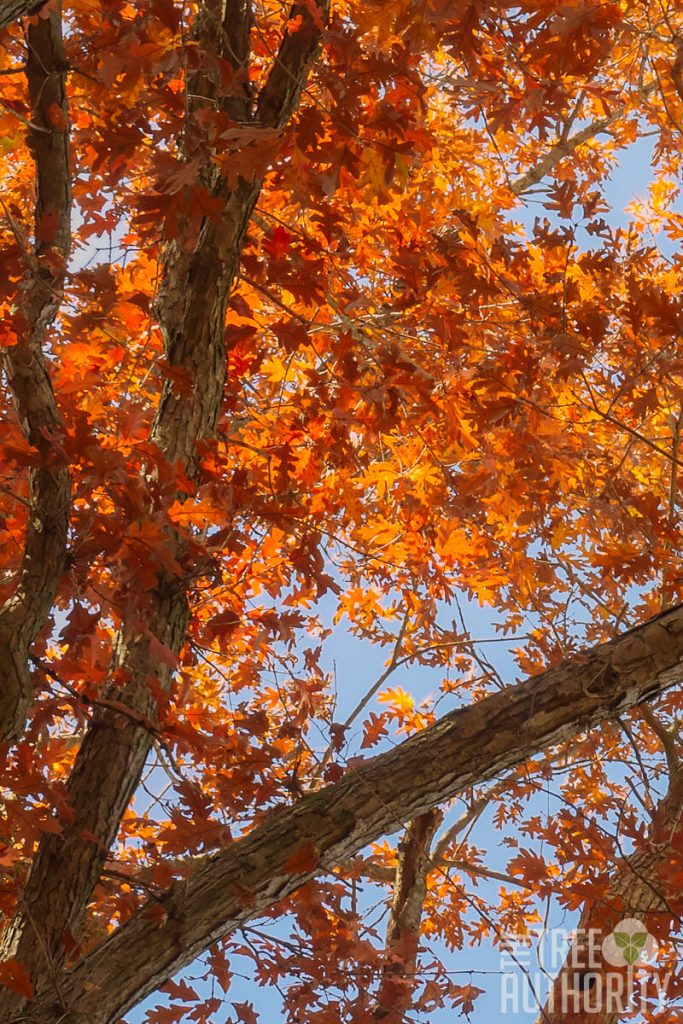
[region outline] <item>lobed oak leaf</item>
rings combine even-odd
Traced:
[[[387,721],[387,717],[386,713],[377,714],[371,711],[368,718],[363,724],[364,735],[361,744],[361,749],[366,749],[375,745],[382,738],[388,735]]]
[[[198,1001],[199,997],[195,989],[190,986],[183,978],[168,980],[161,990],[172,999],[187,1002],[194,1002]]]
[[[526,849],[522,849],[518,855],[509,862],[508,870],[511,875],[522,877],[525,881],[532,882],[546,881],[548,877],[548,866],[544,858],[532,850]]]
[[[452,999],[453,1005],[461,1008],[461,1012],[466,1015],[471,1014],[474,1008],[474,1002],[477,997],[485,993],[483,990],[471,984],[462,986],[451,984],[449,987],[449,993]]]
[[[245,1024],[257,1024],[258,1020],[258,1015],[254,1012],[253,1003],[249,1002],[233,1002],[232,1005],[236,1012],[239,1020]]]

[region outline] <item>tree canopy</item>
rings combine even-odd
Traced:
[[[475,1014],[479,987],[450,971],[473,944],[538,927],[546,900],[577,916],[583,929],[637,916],[660,944],[672,1005],[650,1008],[648,1021],[675,1022],[683,975],[677,953],[683,873],[683,552],[679,470],[683,457],[683,213],[677,204],[683,151],[683,9],[669,0],[419,0],[148,0],[0,1],[1,262],[0,729],[4,804],[0,821],[0,1022],[114,1024],[152,993],[146,1024],[257,1022],[259,1006],[230,998],[236,958],[281,994],[284,1019],[296,1024],[424,1021],[444,1006]],[[623,210],[613,209],[609,176],[632,160],[650,163],[650,185]],[[510,846],[504,872],[491,864],[473,829],[488,814],[488,844]],[[360,668],[350,679],[335,672],[334,652],[342,642]],[[584,1019],[539,1000],[540,1021],[567,1024]],[[504,676],[483,639],[499,640],[516,665]],[[360,678],[369,651],[382,651],[381,675]],[[552,789],[557,801],[541,816],[536,798]],[[367,911],[372,901],[390,911],[382,927]],[[590,1020],[610,1024],[619,1016],[603,1005]],[[202,986],[177,974],[190,963]],[[476,636],[484,615],[493,635]]]

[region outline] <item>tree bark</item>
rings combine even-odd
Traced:
[[[549,746],[563,742],[679,682],[683,671],[683,606],[679,606],[605,644],[585,652],[569,662],[495,694],[471,706],[457,709],[420,733],[348,773],[339,783],[305,796],[296,806],[272,814],[268,821],[222,851],[199,862],[188,878],[153,900],[75,966],[46,984],[29,1008],[32,1024],[47,1024],[57,1018],[63,1023],[113,1024],[119,1017],[207,948],[212,942],[257,916],[315,876],[348,860],[365,846],[468,788],[520,763]],[[22,1020],[21,1012],[1,1014],[4,1022]]]
[[[164,569],[144,608],[147,629],[140,630],[140,613],[123,625],[114,643],[112,681],[105,694],[109,707],[97,712],[86,733],[66,787],[70,814],[58,833],[45,834],[35,857],[19,909],[3,938],[0,959],[15,958],[26,966],[36,988],[44,987],[64,962],[67,946],[77,940],[83,917],[122,816],[136,788],[156,735],[157,710],[152,681],[166,693],[173,677],[167,654],[180,655],[188,620],[184,543],[178,535],[169,539],[170,554],[180,567],[176,575]],[[163,334],[167,362],[172,370],[165,383],[150,438],[169,465],[179,465],[192,476],[197,443],[214,432],[223,397],[227,357],[224,340],[225,313],[238,269],[245,232],[261,187],[259,179],[230,189],[209,159],[201,170],[202,181],[223,204],[222,216],[192,226],[196,238],[192,246],[171,242],[165,246],[157,314]],[[321,36],[307,5],[294,5],[291,15],[302,20],[297,31],[285,33],[277,59],[256,103],[255,125],[272,130],[284,127],[294,111],[311,60]],[[204,49],[232,62],[235,71],[244,71],[249,55],[251,9],[249,0],[210,1],[201,5],[192,31]],[[202,106],[217,101],[230,117],[246,121],[252,117],[247,92],[221,97],[216,83],[201,66],[188,80],[188,94]],[[4,993],[0,1006],[19,1005],[22,998]],[[328,5],[319,3],[320,19],[327,18]]]
[[[40,10],[46,4],[47,0],[0,0],[0,28],[5,27],[25,16],[32,14],[37,14]]]
[[[28,140],[35,164],[35,239],[32,251],[24,254],[27,267],[14,319],[16,344],[5,349],[3,362],[22,432],[37,454],[37,463],[29,470],[29,505],[22,561],[16,588],[0,610],[0,741],[13,741],[22,734],[34,692],[28,662],[30,648],[49,616],[64,570],[70,506],[70,473],[61,443],[65,431],[52,387],[49,364],[44,355],[43,344],[61,305],[67,262],[71,246],[71,202],[68,118],[61,16],[58,11],[28,28],[26,74],[33,121]],[[11,223],[18,241],[22,241],[20,225]]]
[[[402,1024],[410,1007],[416,983],[416,971],[421,923],[427,889],[427,877],[433,866],[430,850],[433,838],[442,816],[437,810],[431,810],[410,822],[399,845],[398,862],[395,875],[392,905],[387,929],[385,954],[386,960],[373,1015],[374,1020],[389,1024]]]

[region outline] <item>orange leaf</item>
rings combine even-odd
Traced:
[[[319,866],[319,852],[312,842],[307,842],[298,847],[284,865],[284,871],[291,874],[307,873]]]
[[[30,1000],[34,994],[34,989],[25,966],[15,959],[10,959],[0,964],[0,985],[5,988]]]

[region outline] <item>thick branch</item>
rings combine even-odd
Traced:
[[[416,980],[416,969],[421,923],[427,889],[427,876],[433,865],[430,848],[434,833],[441,819],[440,811],[432,810],[421,815],[409,824],[399,846],[398,862],[395,874],[392,906],[386,936],[386,962],[377,998],[374,1019],[389,1024],[402,1024],[409,1008]]]
[[[37,453],[36,464],[29,472],[29,506],[22,562],[16,589],[0,611],[0,740],[15,740],[22,734],[32,698],[32,684],[28,666],[29,649],[48,618],[64,568],[70,501],[70,476],[60,444],[64,431],[42,346],[62,301],[66,264],[71,244],[68,112],[65,85],[65,66],[60,13],[56,12],[28,28],[27,81],[33,120],[28,141],[36,164],[35,248],[25,256],[29,264],[22,287],[16,324],[16,345],[5,349],[5,368],[22,432]],[[21,229],[12,222],[15,234]]]
[[[123,814],[137,786],[152,744],[157,715],[151,682],[167,691],[173,674],[166,659],[159,657],[159,645],[178,656],[184,642],[188,620],[186,575],[163,570],[144,610],[149,633],[140,636],[139,615],[121,629],[114,646],[114,676],[128,681],[111,687],[106,695],[129,709],[125,715],[110,709],[98,713],[85,735],[66,789],[71,813],[60,834],[47,834],[41,842],[25,891],[22,906],[8,930],[3,953],[24,963],[37,988],[46,984],[65,958],[65,938],[78,935],[87,906]],[[220,217],[188,225],[188,237],[166,244],[157,314],[164,340],[166,360],[173,371],[166,380],[150,437],[169,464],[180,464],[188,475],[196,474],[196,444],[214,433],[221,407],[226,371],[224,328],[226,308],[238,269],[245,232],[262,182],[242,182],[230,191],[209,158],[201,170],[202,179],[224,206]],[[268,123],[281,128],[294,111],[320,32],[307,7],[292,9],[302,17],[301,29],[285,38],[279,55],[288,76],[274,69],[265,88]],[[247,64],[251,11],[248,0],[230,0],[224,12],[221,0],[211,0],[200,7],[193,32],[205,52],[230,61],[242,75]],[[226,97],[219,92],[219,80],[208,61],[187,81],[191,110],[216,102],[232,117],[249,117],[249,91],[240,87]],[[171,555],[180,567],[185,559],[184,541],[177,535],[170,539]],[[11,993],[0,994],[0,1007],[12,1008],[22,1001]],[[188,146],[194,125],[188,124]]]
[[[74,970],[58,977],[62,1024],[76,1024],[86,1018],[92,1024],[110,1024],[220,937],[259,915],[319,873],[350,859],[363,847],[472,786],[647,699],[679,681],[683,672],[683,609],[682,605],[567,663],[467,707],[455,710],[422,732],[348,773],[339,783],[304,797],[295,807],[278,812],[244,838],[206,860],[191,875],[141,911],[80,962]],[[50,984],[30,1008],[34,1024],[54,1020],[55,990]],[[312,866],[300,867],[304,851]]]
[[[303,72],[317,52],[323,27],[329,16],[330,0],[316,0],[310,3],[294,4],[288,19],[290,23],[300,22],[297,31],[286,30],[279,52],[266,82],[259,96],[257,106],[257,120],[261,125],[276,129],[282,129],[297,106],[305,80]],[[311,11],[315,4],[318,14],[313,18]]]
[[[0,0],[0,28],[3,28],[25,16],[38,13],[48,0]]]

